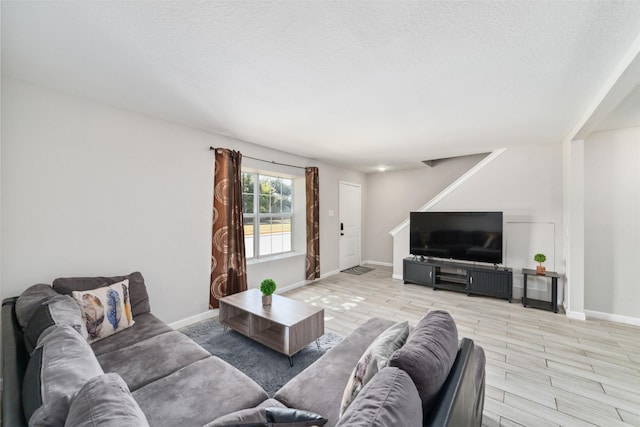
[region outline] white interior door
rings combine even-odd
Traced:
[[[360,185],[340,181],[339,189],[340,253],[339,269],[342,270],[359,265],[361,261],[361,189]]]

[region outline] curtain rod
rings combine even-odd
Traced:
[[[267,163],[271,163],[271,164],[284,166],[302,169],[306,169],[308,168],[304,167],[293,165],[267,160],[257,158],[249,156],[243,155],[243,157],[250,159]],[[214,150],[217,149],[211,146],[210,146],[210,150]]]

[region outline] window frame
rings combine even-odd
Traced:
[[[294,205],[295,195],[295,178],[272,172],[263,172],[248,170],[241,170],[242,175],[253,175],[253,213],[245,213],[244,200],[244,196],[249,194],[243,191],[242,195],[243,199],[243,223],[246,227],[248,217],[253,220],[253,241],[252,256],[249,256],[246,246],[245,249],[246,260],[263,260],[272,257],[276,257],[294,252],[294,227],[293,225],[295,213]],[[290,212],[268,213],[260,213],[260,179],[265,177],[273,179],[288,180],[291,192],[290,201]],[[273,219],[288,219],[290,226],[289,250],[260,255],[260,220],[268,218],[273,225]],[[246,245],[246,236],[245,234],[245,247]]]

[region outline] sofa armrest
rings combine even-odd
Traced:
[[[3,380],[2,403],[2,425],[7,426],[14,426],[18,427],[27,426],[23,409],[21,388],[29,357],[24,344],[23,334],[16,317],[15,310],[15,303],[18,298],[9,298],[2,301],[2,374]]]
[[[471,339],[463,338],[457,355],[448,377],[440,391],[435,405],[428,417],[424,422],[424,426],[481,426],[484,401],[485,375],[485,362],[484,353],[480,347],[476,347]]]

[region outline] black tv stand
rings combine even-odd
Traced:
[[[411,283],[428,286],[432,286],[434,290],[441,289],[468,293],[467,295],[476,294],[506,299],[511,303],[512,295],[512,270],[508,268],[501,269],[496,265],[478,265],[429,259],[418,260],[416,256],[403,259],[403,279],[405,284]]]

